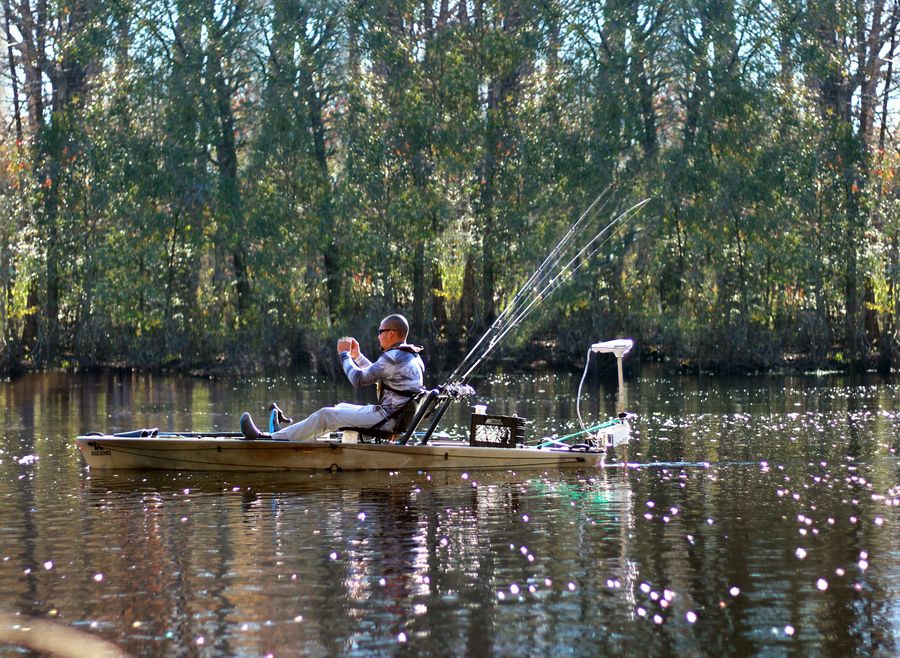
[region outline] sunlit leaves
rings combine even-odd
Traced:
[[[585,335],[628,333],[647,349],[701,365],[769,366],[794,357],[818,361],[846,352],[854,312],[869,319],[869,339],[885,347],[896,330],[898,230],[893,159],[873,154],[862,131],[860,59],[854,13],[873,4],[664,1],[423,3],[409,2],[131,0],[97,4],[86,19],[65,2],[45,17],[57,37],[44,44],[48,62],[84,64],[67,70],[87,83],[68,94],[62,67],[44,72],[47,104],[37,132],[33,119],[21,149],[5,135],[0,203],[5,217],[0,253],[6,301],[5,339],[27,357],[57,320],[61,347],[86,362],[111,360],[188,366],[245,354],[316,351],[325,337],[371,323],[390,309],[410,314],[424,342],[466,341],[501,308],[591,199],[613,181],[623,199],[652,197],[652,203],[511,339],[524,346],[535,333],[579,353]],[[58,304],[42,297],[51,279],[60,283]],[[39,320],[40,337],[25,330],[30,318]],[[858,25],[873,30],[874,11]]]

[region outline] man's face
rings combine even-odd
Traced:
[[[399,335],[396,330],[382,323],[379,327],[378,332],[378,341],[383,352],[388,347],[398,341],[398,337]]]

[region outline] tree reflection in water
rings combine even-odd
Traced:
[[[291,382],[205,382],[143,376],[113,379],[56,375],[24,379],[0,387],[0,409],[7,429],[0,447],[0,511],[3,519],[0,549],[0,608],[46,618],[99,636],[136,655],[393,655],[397,653],[468,655],[729,654],[789,653],[843,655],[896,653],[900,633],[900,570],[899,388],[893,381],[785,377],[736,380],[644,377],[630,383],[629,398],[640,413],[629,457],[639,468],[541,473],[322,473],[304,474],[88,473],[70,441],[82,430],[110,425],[228,428],[249,399],[277,397],[292,409],[321,405],[328,394],[305,388],[290,398]],[[527,378],[518,387],[507,377],[480,387],[492,393],[492,409],[529,416],[531,437],[566,429],[573,416],[566,378]],[[603,387],[589,392],[599,416],[614,400]],[[464,426],[463,409],[447,422]]]

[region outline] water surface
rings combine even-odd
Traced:
[[[129,373],[32,375],[0,386],[0,611],[40,617],[102,637],[135,655],[200,656],[587,655],[896,655],[900,649],[900,433],[900,387],[895,379],[781,376],[729,379],[673,377],[646,370],[628,382],[629,407],[638,413],[629,469],[482,473],[203,474],[167,472],[92,473],[84,467],[71,438],[87,430],[159,429],[235,430],[241,410],[261,410],[272,399],[297,416],[342,399],[354,399],[347,385],[310,377],[216,381]],[[492,411],[526,416],[530,439],[575,431],[576,375],[496,375],[475,383]],[[587,388],[581,411],[588,422],[615,411],[615,391],[603,381]],[[467,409],[455,408],[443,428],[460,435],[468,425]],[[1,655],[19,655],[22,649],[0,644]]]

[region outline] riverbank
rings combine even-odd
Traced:
[[[342,379],[343,373],[333,351],[324,349],[319,351],[306,351],[289,358],[285,353],[278,360],[266,355],[245,353],[224,355],[205,363],[177,360],[154,363],[143,360],[117,360],[86,364],[67,359],[54,368],[36,368],[24,361],[3,374],[8,380],[28,374],[45,372],[96,373],[111,371],[130,371],[161,375],[177,375],[204,378],[226,378],[300,373],[321,376],[334,380]],[[889,375],[897,369],[880,368],[877,354],[871,354],[864,367],[854,367],[839,356],[823,360],[814,360],[804,355],[786,355],[774,363],[713,361],[681,356],[671,356],[652,346],[644,349],[637,345],[624,361],[625,374],[629,375],[645,366],[652,365],[660,372],[673,375],[737,376],[837,373],[849,374],[866,372]],[[533,341],[524,347],[501,349],[484,365],[483,372],[493,371],[533,373],[545,371],[564,372],[579,372],[584,368],[586,352],[560,351],[546,341]],[[429,377],[436,381],[448,374],[463,356],[463,352],[453,353],[439,347],[424,351]],[[614,360],[594,359],[590,368],[604,376],[615,372]]]

